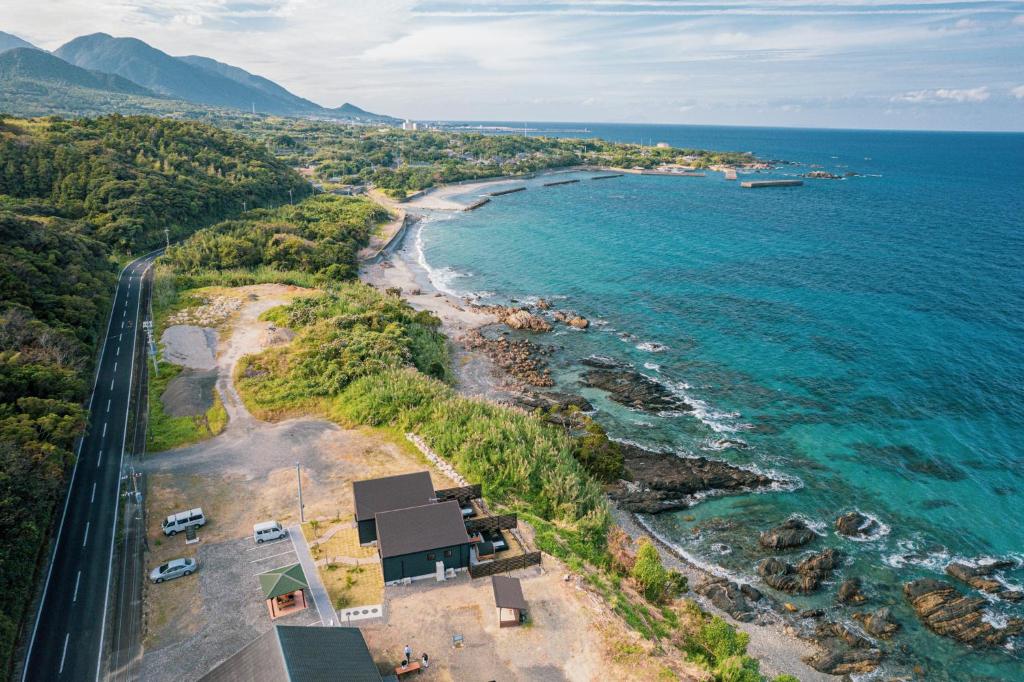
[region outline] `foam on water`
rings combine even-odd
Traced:
[[[877,526],[875,531],[862,537],[858,536],[848,536],[840,535],[836,530],[836,534],[845,539],[855,542],[860,542],[864,543],[877,541],[891,533],[891,527],[883,522],[875,515],[857,509],[853,510],[867,518],[861,528],[867,527],[873,521]]]

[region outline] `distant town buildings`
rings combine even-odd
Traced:
[[[419,129],[417,123],[406,119],[401,126],[403,130],[411,131],[415,131]]]

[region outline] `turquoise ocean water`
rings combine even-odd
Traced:
[[[571,124],[607,139],[754,152],[760,157],[799,162],[758,177],[781,177],[817,168],[860,175],[837,181],[809,180],[800,188],[747,190],[713,172],[702,178],[632,176],[544,188],[535,180],[528,191],[496,198],[478,211],[429,219],[415,239],[436,286],[493,303],[544,297],[597,323],[587,333],[563,329],[536,340],[558,345],[552,364],[559,386],[590,397],[612,436],[687,454],[702,454],[774,472],[795,482],[791,491],[707,499],[688,511],[648,519],[658,533],[691,557],[740,577],[756,579],[757,532],[796,514],[811,520],[823,535],[812,547],[838,546],[848,558],[837,579],[861,575],[872,598],[868,606],[892,605],[903,627],[892,657],[927,668],[929,680],[1024,679],[1024,642],[992,653],[971,652],[923,630],[902,598],[901,585],[918,576],[940,576],[948,561],[1011,557],[1019,566],[1003,575],[1008,584],[1024,585],[1024,254],[1024,135],[832,131],[779,129]],[[627,410],[577,383],[579,359],[594,354],[618,357],[683,394],[698,408],[693,414],[659,415]],[[831,529],[837,515],[852,508],[868,513],[884,524],[884,532],[865,543],[837,537]],[[835,586],[813,597],[784,599],[805,607],[833,604]],[[996,622],[1023,609],[993,600],[989,617]]]

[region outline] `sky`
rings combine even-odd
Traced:
[[[202,54],[272,79],[297,94],[329,107],[351,102],[368,110],[421,120],[557,121],[807,126],[814,127],[1024,131],[1024,1],[1018,1],[752,0],[562,0],[558,2],[447,0],[1,0],[0,28],[50,50],[76,36],[96,32],[135,37],[174,55]]]

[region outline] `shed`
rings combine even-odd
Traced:
[[[207,673],[199,682],[317,682],[340,679],[350,682],[382,682],[381,677],[359,629],[346,627],[283,626],[279,625],[254,640]]]
[[[408,578],[428,576],[437,573],[437,563],[442,561],[445,569],[460,569],[469,567],[471,540],[468,535],[458,501],[451,501],[377,513],[376,526],[379,538],[378,549],[382,564],[383,576],[386,583]]]
[[[305,592],[308,588],[308,584],[300,563],[269,570],[259,575],[258,579],[266,601],[271,618],[274,619],[293,612],[304,609],[308,606]]]
[[[377,513],[425,505],[435,501],[435,495],[429,472],[423,471],[413,473],[353,482],[353,492],[360,544],[372,542],[378,538],[375,517]]]
[[[527,606],[521,587],[520,579],[506,576],[492,576],[492,587],[499,619],[499,627],[505,627],[518,626],[523,622]]]

